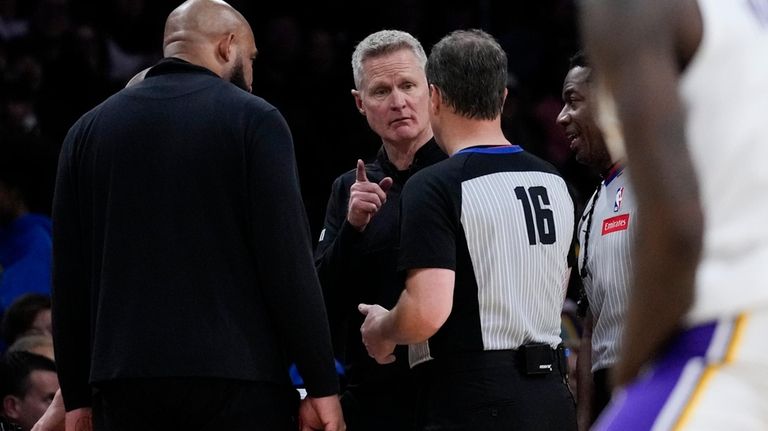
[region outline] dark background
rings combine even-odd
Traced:
[[[502,125],[509,139],[555,164],[572,185],[580,207],[592,189],[597,177],[574,162],[564,135],[554,121],[561,107],[560,93],[569,58],[579,47],[574,0],[476,0],[393,0],[386,2],[299,1],[283,0],[278,2],[230,1],[252,24],[259,53],[254,66],[254,92],[279,108],[292,128],[305,202],[314,238],[319,234],[332,179],[355,166],[356,158],[372,159],[381,143],[354,106],[350,91],[353,87],[350,58],[355,44],[371,32],[386,28],[408,31],[422,41],[426,51],[448,31],[463,28],[482,28],[495,36],[508,53],[510,77],[509,92]],[[163,24],[169,12],[182,2],[163,0],[0,0],[0,173],[21,184],[34,211],[50,214],[56,158],[65,133],[78,117],[118,90],[138,71],[161,59]]]

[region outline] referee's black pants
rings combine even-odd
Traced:
[[[253,431],[293,431],[297,430],[298,392],[289,385],[214,378],[160,378],[156,379],[137,379],[113,381],[99,384],[94,393],[93,404],[93,422],[95,431],[159,431],[182,430],[187,431],[202,430]]]
[[[610,368],[603,368],[605,369],[596,370],[593,374],[593,378],[594,396],[592,406],[592,423],[594,423],[610,401],[612,392],[609,382],[609,377],[611,370]]]
[[[520,365],[515,351],[489,351],[443,361],[435,359],[413,367],[417,378],[418,394],[416,430],[443,431],[568,431],[577,429],[574,399],[567,385],[564,373],[557,367],[547,374],[527,375]]]

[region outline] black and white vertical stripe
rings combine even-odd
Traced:
[[[465,352],[516,349],[527,343],[545,343],[554,348],[560,343],[561,315],[569,271],[568,255],[574,235],[574,206],[565,182],[551,165],[517,147],[478,147],[465,150],[411,178],[403,193],[400,269],[443,268],[456,270],[453,309],[445,324],[425,343],[409,346],[409,361],[412,367],[431,359],[440,360]]]
[[[617,360],[621,344],[623,325],[628,298],[628,292],[632,269],[631,251],[636,223],[636,204],[626,168],[622,173],[603,187],[596,203],[592,219],[587,254],[588,275],[583,280],[594,321],[592,336],[592,367],[593,371],[612,367]],[[602,230],[605,220],[622,215],[628,215],[628,228],[624,230],[603,234]],[[584,265],[584,241],[587,229],[585,217],[582,217],[579,233],[579,241],[582,246],[579,258],[579,269]],[[623,191],[620,208],[616,211],[616,197],[618,190],[623,187]]]
[[[565,183],[561,177],[549,173],[525,172],[501,172],[472,179],[462,183],[462,209],[461,218],[477,282],[481,330],[485,350],[512,349],[531,341],[546,343],[555,348],[560,342],[560,316],[568,277],[567,256],[573,232],[573,205]],[[556,237],[554,244],[530,244],[523,203],[516,197],[515,188],[544,187],[547,191],[550,204],[541,206],[553,212],[554,226],[537,226],[538,229],[554,229]]]

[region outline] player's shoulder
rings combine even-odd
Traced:
[[[686,6],[696,2],[696,0],[675,1],[663,0],[584,0],[581,7],[582,23],[586,38],[594,44],[598,43],[608,45],[618,42],[634,45],[645,42],[650,37],[654,38],[671,30],[687,11]],[[620,33],[615,30],[621,28]]]

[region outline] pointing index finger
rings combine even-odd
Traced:
[[[365,170],[365,166],[364,162],[360,159],[359,158],[357,162],[356,181],[359,182],[368,182],[367,176]]]
[[[358,309],[363,315],[367,315],[370,307],[368,304],[367,304],[362,303],[358,305]]]

